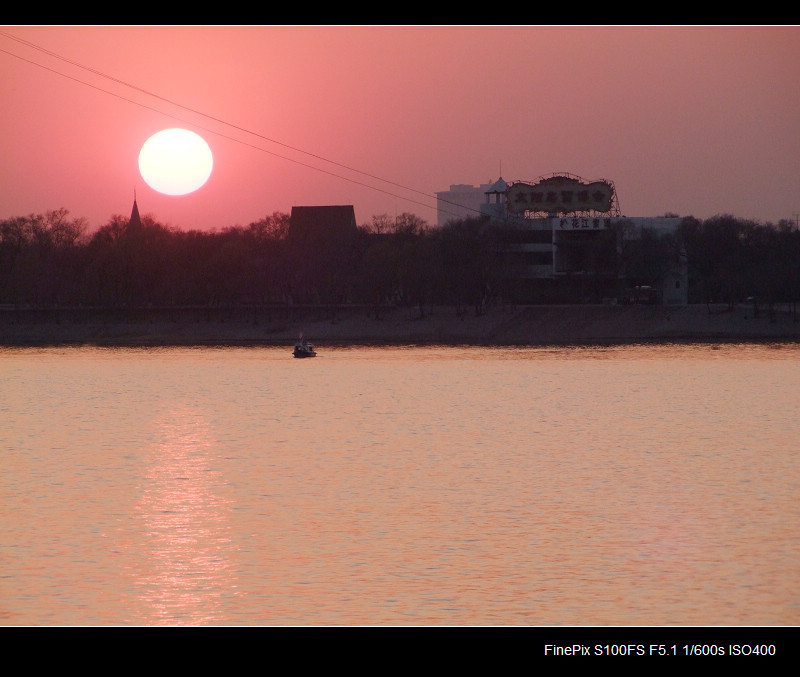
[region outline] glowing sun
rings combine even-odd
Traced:
[[[195,191],[205,184],[211,174],[213,163],[212,153],[206,141],[193,132],[178,128],[171,128],[160,131],[149,138],[143,145],[139,155],[139,167],[142,177],[150,187],[159,192],[169,195],[183,195]]]

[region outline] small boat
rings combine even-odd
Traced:
[[[312,344],[308,343],[302,336],[294,346],[293,356],[296,358],[315,357],[316,353]]]

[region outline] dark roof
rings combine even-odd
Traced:
[[[355,234],[357,229],[353,205],[335,205],[333,206],[298,206],[292,207],[289,230],[290,237],[306,237],[310,236],[317,237],[332,234],[342,235]]]

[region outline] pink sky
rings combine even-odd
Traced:
[[[129,215],[135,189],[141,213],[183,230],[243,225],[296,205],[353,204],[359,225],[377,214],[413,213],[436,224],[435,193],[458,183],[478,185],[502,176],[506,181],[531,180],[557,172],[614,181],[623,214],[652,217],[669,212],[705,219],[722,212],[763,222],[797,218],[800,205],[800,27],[113,27],[7,26],[0,29],[0,219],[65,207],[73,217],[86,217],[94,230],[116,214]],[[205,187],[184,197],[167,197],[148,187],[138,172],[138,154],[145,140],[159,130],[179,126],[198,132],[211,145],[215,167]]]

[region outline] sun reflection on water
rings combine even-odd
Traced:
[[[220,469],[215,464],[215,447],[208,423],[202,416],[187,409],[176,409],[156,427],[157,437],[152,446],[137,508],[142,524],[144,558],[135,583],[149,624],[212,624],[220,621],[219,609],[221,600],[231,589],[229,503],[220,492]]]

